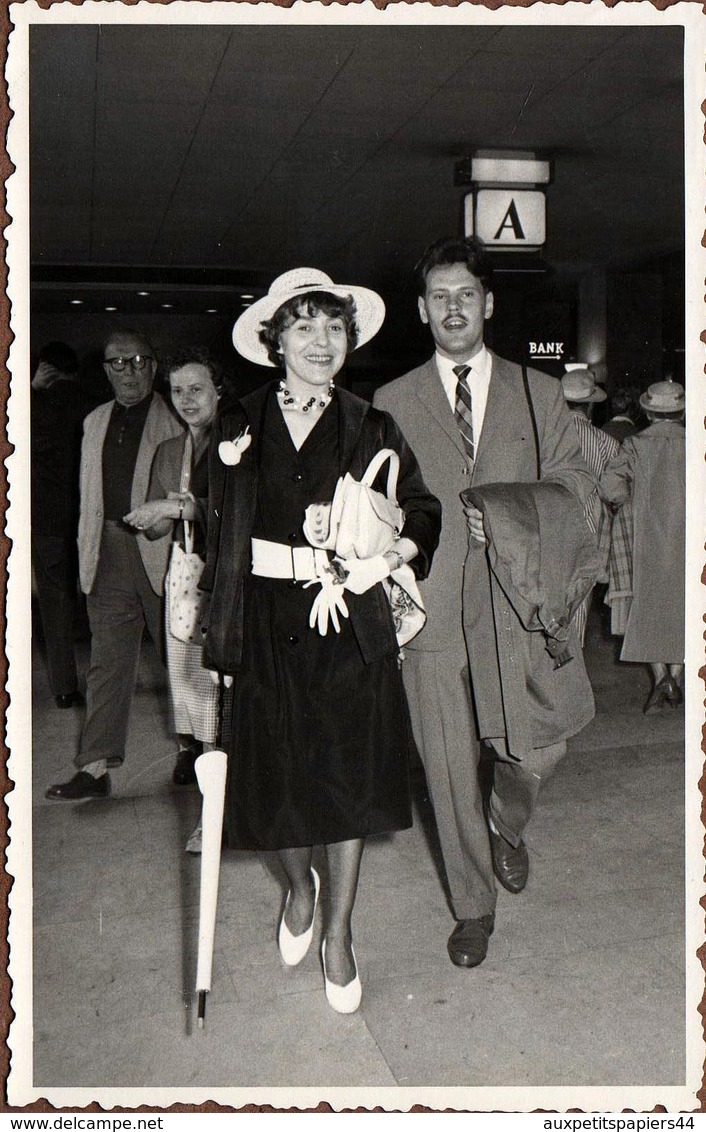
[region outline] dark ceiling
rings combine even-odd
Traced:
[[[543,150],[554,159],[554,179],[547,192],[548,240],[544,259],[560,274],[629,264],[681,249],[683,242],[682,30],[678,27],[502,26],[79,26],[56,24],[31,28],[31,235],[36,305],[47,311],[66,305],[70,294],[100,305],[121,285],[123,310],[178,299],[204,309],[267,285],[274,275],[294,265],[320,266],[336,277],[395,291],[429,240],[459,229],[462,189],[454,186],[454,163],[479,147]],[[151,279],[150,295],[137,298],[134,287]]]

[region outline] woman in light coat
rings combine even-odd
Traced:
[[[650,386],[639,401],[650,422],[647,428],[624,441],[618,455],[605,470],[600,481],[600,492],[604,500],[617,506],[631,499],[633,514],[632,598],[621,655],[623,661],[648,663],[653,676],[653,688],[643,709],[647,714],[679,706],[682,700],[680,684],[684,659],[685,547],[685,398],[683,386],[673,382],[660,382]]]

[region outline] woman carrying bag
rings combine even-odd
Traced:
[[[409,563],[415,576],[426,577],[440,532],[440,504],[426,489],[413,454],[391,418],[334,384],[349,351],[370,340],[384,321],[384,303],[374,291],[336,284],[323,272],[304,268],[286,272],[235,322],[234,344],[243,357],[265,366],[280,366],[283,375],[241,400],[217,422],[211,447],[208,566],[201,584],[212,590],[205,655],[209,665],[234,678],[233,727],[226,799],[226,834],[230,848],[277,851],[289,887],[277,934],[281,959],[291,967],[303,961],[312,941],[321,878],[312,866],[312,847],[325,846],[329,898],[322,953],[326,999],[335,1010],[348,1014],[360,1005],[361,985],[353,949],[351,921],[365,836],[411,826],[408,760],[411,744],[393,617],[383,582]],[[330,505],[341,477],[361,481],[372,459],[384,448],[400,458],[396,492],[403,523],[387,550],[368,558],[340,557],[330,545]],[[385,493],[387,463],[377,479]]]
[[[187,428],[182,435],[162,443],[155,452],[148,500],[123,518],[152,539],[173,531],[172,557],[165,581],[165,622],[167,663],[174,728],[179,746],[172,777],[176,785],[195,783],[194,761],[203,749],[211,748],[216,739],[218,708],[218,688],[203,665],[203,620],[206,614],[206,597],[198,587],[204,566],[206,513],[208,490],[208,446],[223,384],[217,367],[207,351],[196,348],[180,354],[169,363],[168,376],[173,406]],[[189,843],[188,850],[198,852],[198,826]]]

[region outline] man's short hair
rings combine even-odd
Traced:
[[[493,268],[486,247],[478,237],[444,237],[437,240],[427,248],[415,267],[414,272],[415,285],[419,296],[424,298],[426,291],[426,279],[433,267],[458,263],[464,263],[470,273],[480,281],[486,293],[492,289]]]
[[[138,345],[145,349],[138,349],[137,353],[145,353],[156,359],[154,350],[148,338],[143,333],[128,328],[123,329],[117,329],[112,332],[106,340],[104,348],[104,358],[107,353],[109,348],[114,345],[117,341],[129,338],[134,340]]]
[[[637,411],[637,399],[638,395],[636,389],[629,387],[618,387],[610,394],[610,401],[611,409],[614,414],[628,415],[634,418]]]
[[[314,317],[321,312],[329,317],[341,317],[344,323],[347,341],[347,352],[349,353],[356,348],[358,337],[355,302],[351,296],[340,297],[325,291],[314,291],[301,296],[296,296],[283,303],[275,312],[271,319],[263,321],[259,334],[260,341],[266,348],[270,362],[280,367],[284,364],[280,352],[280,334],[300,317]]]
[[[685,410],[683,409],[671,412],[661,412],[647,409],[649,410],[645,410],[645,414],[650,421],[670,421],[679,422],[683,420],[685,415]]]

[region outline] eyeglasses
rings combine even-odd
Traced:
[[[104,363],[110,367],[115,373],[121,373],[129,366],[135,371],[142,372],[149,363],[156,360],[151,356],[138,354],[130,357],[120,356],[104,359]]]

